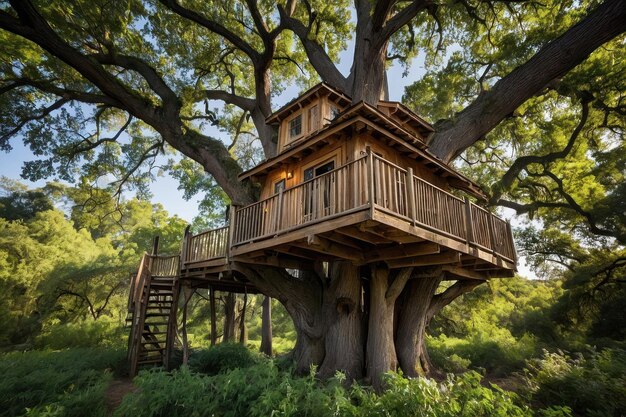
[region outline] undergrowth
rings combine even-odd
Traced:
[[[104,401],[104,393],[114,374],[124,371],[124,352],[119,350],[101,349],[86,349],[77,348],[63,351],[42,351],[14,352],[0,355],[0,416],[106,416],[106,409]]]

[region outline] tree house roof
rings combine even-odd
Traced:
[[[421,137],[409,131],[397,121],[390,117],[388,112],[399,112],[403,115],[421,119],[400,103],[382,102],[385,112],[364,102],[359,102],[345,109],[329,124],[293,142],[289,146],[276,156],[268,159],[255,167],[239,175],[240,180],[262,176],[283,165],[299,160],[335,139],[337,133],[348,130],[352,133],[366,131],[379,137],[396,150],[420,161],[431,168],[435,174],[447,177],[451,186],[462,190],[480,199],[485,199],[485,194],[479,185],[463,175],[427,151],[426,137]],[[303,97],[307,96],[311,98],[322,89],[332,89],[324,84],[320,84],[274,114],[268,120],[280,120],[290,114],[287,110],[299,102],[304,106]],[[420,123],[428,134],[435,130],[424,121]],[[294,111],[300,108],[296,107]]]

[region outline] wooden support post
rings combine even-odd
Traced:
[[[407,189],[408,207],[408,213],[414,225],[416,224],[416,203],[415,198],[414,179],[414,175],[413,168],[409,167],[407,171],[407,177],[405,185]]]
[[[216,319],[215,298],[215,291],[212,285],[209,288],[210,310],[211,328],[211,346],[215,346],[217,337],[216,323]]]
[[[246,311],[247,303],[247,289],[244,285],[244,293],[243,306],[240,318],[240,332],[239,341],[240,343],[245,345],[247,341],[246,329],[245,320]]]
[[[231,205],[229,209],[229,228],[228,232],[227,251],[226,261],[227,263],[231,256],[231,248],[233,244],[233,241],[236,224],[236,220],[235,218],[236,214],[237,206]]]
[[[488,222],[487,220],[488,228],[488,232],[490,237],[491,247],[493,254],[497,253],[496,243],[495,239],[493,223],[493,215],[490,213],[488,213]]]
[[[374,155],[372,152],[370,146],[366,147],[367,156],[366,156],[368,188],[369,192],[370,212],[370,218],[373,218],[375,209],[375,193],[374,180],[375,182],[374,173]]]
[[[181,269],[184,269],[184,265],[188,262],[189,258],[189,251],[190,229],[191,225],[187,225],[184,232],[184,236],[181,251]]]
[[[474,241],[473,229],[472,218],[472,212],[471,203],[468,197],[464,197],[465,207],[465,220],[466,238],[467,244],[469,249],[470,244]]]
[[[517,263],[518,259],[518,257],[513,238],[513,234],[510,222],[506,222],[507,226],[507,230],[508,234],[507,239],[508,237],[508,241],[511,245],[512,253],[514,262]]]

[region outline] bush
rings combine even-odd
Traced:
[[[14,352],[0,356],[0,415],[5,416],[16,416],[20,415],[37,416],[98,416],[105,415],[104,393],[114,373],[124,362],[124,351],[97,349],[74,349],[58,352],[46,351]]]
[[[189,362],[189,366],[191,370],[203,373],[209,375],[213,375],[237,368],[247,368],[259,362],[261,358],[259,354],[254,353],[244,346],[240,344],[232,343],[223,343],[208,349],[194,352],[190,355]]]
[[[37,348],[59,350],[61,349],[74,348],[107,347],[112,348],[125,348],[128,336],[128,330],[123,327],[119,322],[102,320],[97,321],[89,320],[79,322],[60,324],[54,324],[44,329],[40,335],[36,338],[35,345]]]
[[[525,379],[532,400],[542,405],[565,404],[571,407],[576,414],[592,416],[619,417],[626,415],[626,351],[617,349],[605,349],[599,353],[594,351],[586,358],[579,354],[571,356],[562,352],[553,353],[545,352],[540,359],[529,361]]]
[[[127,395],[115,414],[119,416],[133,415],[139,417],[215,416],[232,417],[300,416],[317,417],[333,416],[360,417],[390,416],[463,417],[520,416],[566,417],[571,415],[567,408],[554,407],[534,413],[517,395],[494,386],[484,388],[479,374],[472,371],[460,376],[450,376],[441,383],[426,378],[408,379],[393,373],[387,376],[388,389],[380,395],[367,388],[357,384],[345,389],[345,377],[340,373],[333,379],[323,383],[316,379],[314,368],[306,377],[298,377],[289,372],[280,371],[272,360],[262,358],[246,368],[237,368],[210,375],[196,373],[185,367],[173,372],[166,372],[162,370],[142,371],[135,380],[135,384],[140,388],[137,392]]]

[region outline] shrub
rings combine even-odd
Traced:
[[[515,394],[505,391],[495,386],[487,387],[481,385],[481,376],[474,371],[458,376],[450,376],[441,383],[425,378],[407,379],[400,375],[392,373],[387,376],[388,389],[380,395],[368,388],[355,384],[350,388],[345,388],[342,373],[326,383],[317,380],[314,368],[306,377],[298,377],[289,372],[280,371],[273,361],[262,358],[246,368],[237,368],[210,375],[195,373],[186,367],[169,373],[162,370],[143,371],[134,381],[140,390],[125,397],[123,403],[116,411],[117,416],[133,415],[139,417],[176,416],[273,417],[305,416],[310,417],[341,416],[350,417],[408,416],[443,417],[502,417],[507,416],[529,417],[536,414]],[[571,416],[567,408],[554,407],[537,412],[539,417],[564,417]]]
[[[97,349],[74,349],[59,352],[45,351],[15,352],[0,356],[0,373],[3,377],[0,381],[0,415],[7,416],[27,415],[32,416],[95,416],[104,415],[104,392],[112,377],[114,370],[119,368],[124,361],[124,351]]]
[[[71,348],[105,347],[114,348],[125,348],[128,336],[128,331],[117,321],[98,320],[100,321],[86,320],[72,323],[54,324],[46,327],[36,339],[35,344],[36,348],[42,348],[56,350]]]
[[[189,366],[191,370],[211,375],[215,375],[219,373],[237,368],[247,368],[259,362],[261,358],[259,354],[255,354],[243,345],[235,343],[223,343],[208,349],[194,352],[190,355],[189,362]]]
[[[576,414],[594,416],[613,416],[618,417],[626,415],[626,351],[617,349],[606,349],[598,353],[593,350],[587,358],[580,354],[572,356],[562,352],[550,353],[546,351],[540,359],[529,361],[525,378],[527,386],[533,401],[543,405],[564,404],[569,405]]]

